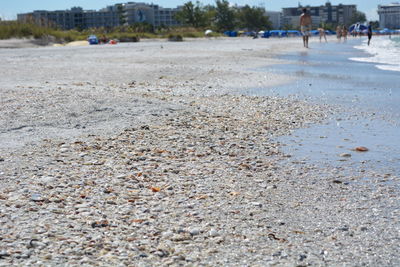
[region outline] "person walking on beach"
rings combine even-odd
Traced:
[[[303,43],[304,47],[308,48],[308,44],[311,28],[312,21],[311,16],[307,13],[307,9],[305,8],[303,8],[303,12],[300,16],[300,23],[301,31],[303,35]]]
[[[324,38],[326,43],[327,41],[326,34],[324,29],[322,28],[318,28],[320,42],[321,42],[323,37]]]
[[[342,31],[341,27],[340,26],[339,24],[336,28],[336,35],[339,43],[341,41]]]
[[[368,26],[368,33],[367,31],[368,39],[368,45],[369,47],[370,43],[372,36],[372,26],[371,21]]]
[[[348,41],[347,40],[348,31],[346,26],[344,25],[343,24],[342,31],[342,35],[344,39],[344,42]]]

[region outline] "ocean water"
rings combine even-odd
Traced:
[[[311,48],[307,51],[300,49],[296,52],[290,53],[279,57],[289,63],[269,66],[260,69],[260,72],[268,71],[296,77],[295,81],[283,85],[246,90],[243,94],[258,95],[289,96],[313,102],[331,104],[341,107],[344,112],[321,124],[313,125],[307,128],[294,131],[291,135],[278,138],[279,142],[287,145],[282,148],[284,152],[291,155],[293,160],[303,160],[310,163],[333,167],[350,166],[354,169],[371,169],[375,171],[400,175],[400,98],[399,73],[395,68],[399,66],[399,55],[386,56],[390,58],[383,63],[383,56],[375,57],[365,50],[366,45],[366,38],[349,38],[347,42],[311,43]],[[396,47],[396,43],[392,44],[393,40],[374,38],[375,46],[366,49],[377,49],[378,44],[384,47],[390,45]],[[370,150],[365,153],[357,153],[351,150],[358,146],[365,146]],[[349,152],[353,157],[344,159],[338,155]],[[380,58],[380,62],[371,61]],[[384,55],[385,51],[379,54]]]
[[[367,40],[363,41],[361,45],[356,45],[355,48],[362,50],[372,56],[366,57],[353,57],[349,59],[356,61],[375,63],[377,68],[384,70],[396,71],[400,72],[400,36],[392,36],[390,39],[389,36],[381,36],[379,37],[372,37],[371,43],[369,47],[367,44]]]

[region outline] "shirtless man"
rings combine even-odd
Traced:
[[[300,17],[300,21],[301,31],[303,35],[303,43],[304,47],[308,48],[308,42],[310,34],[312,21],[311,18],[311,16],[307,13],[307,9],[305,8],[303,8],[303,12]]]

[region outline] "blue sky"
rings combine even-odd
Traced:
[[[136,1],[130,0],[0,0],[0,17],[4,19],[16,19],[16,14],[21,13],[30,12],[34,10],[59,10],[68,9],[74,6],[79,6],[85,9],[99,9],[108,5],[112,5],[117,3],[136,2],[154,3],[164,7],[175,7],[189,1],[190,0],[166,0],[152,1],[140,0]],[[304,1],[289,0],[227,0],[232,4],[256,6],[263,5],[267,10],[280,11],[282,7],[292,7],[297,6],[299,2],[303,5],[320,5],[325,3],[327,1],[321,0],[302,0]],[[366,14],[368,20],[377,20],[378,18],[376,11],[378,4],[387,4],[395,0],[331,0],[331,4],[356,4],[358,9]],[[214,4],[216,0],[201,0],[201,4]],[[196,2],[196,0],[192,0],[192,2]]]

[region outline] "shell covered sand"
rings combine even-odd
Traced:
[[[234,95],[228,93],[244,87],[271,82],[278,77],[249,70],[261,63],[259,57],[274,45],[266,42],[214,40],[208,51],[202,41],[179,44],[149,42],[138,47],[126,46],[103,50],[96,48],[88,53],[87,47],[22,50],[12,55],[0,53],[1,58],[9,61],[17,76],[2,78],[1,119],[1,137],[0,172],[2,183],[0,191],[0,266],[20,265],[39,266],[177,266],[356,265],[398,265],[398,258],[398,189],[393,182],[397,177],[367,171],[340,169],[321,169],[303,162],[296,162],[280,152],[280,145],[272,137],[289,133],[293,129],[324,120],[332,111],[332,107],[313,105],[291,99]],[[92,59],[109,63],[87,72],[83,71]],[[42,67],[30,68],[39,59],[44,63]],[[237,52],[247,54],[239,62]],[[165,55],[157,53],[159,49],[166,49]],[[23,55],[31,60],[20,60]]]

